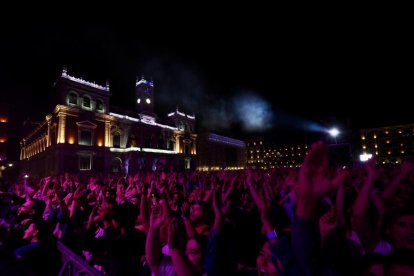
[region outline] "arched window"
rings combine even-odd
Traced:
[[[78,103],[78,95],[73,91],[72,91],[68,93],[67,99],[67,103],[70,105],[77,105]]]
[[[90,109],[92,108],[91,103],[91,98],[89,96],[85,95],[84,97],[83,95],[83,102],[82,106],[85,108]]]
[[[120,158],[116,157],[117,158],[112,159],[111,164],[111,172],[114,173],[118,173],[122,171],[122,160]]]

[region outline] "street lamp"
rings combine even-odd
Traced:
[[[340,133],[338,129],[334,127],[335,128],[332,128],[328,131],[331,136],[335,138],[340,134],[338,133]]]

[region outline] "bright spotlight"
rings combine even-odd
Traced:
[[[339,131],[337,128],[333,128],[328,131],[331,136],[334,137],[338,136],[340,132]]]
[[[365,153],[360,155],[360,160],[361,162],[365,162],[372,158],[372,154],[367,154]]]

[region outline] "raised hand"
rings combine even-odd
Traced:
[[[177,218],[173,218],[170,224],[168,231],[168,245],[170,249],[179,248],[184,249],[185,247],[185,240],[186,240],[184,227],[181,221]]]
[[[316,207],[317,201],[321,199],[339,187],[339,186],[344,180],[346,176],[345,174],[339,174],[333,179],[329,178],[328,173],[328,150],[326,146],[323,142],[318,142],[314,144],[306,157],[304,162],[300,170],[296,193],[298,197],[298,203],[296,212],[298,217],[301,217],[307,219],[314,219],[316,211]]]
[[[181,209],[182,213],[182,217],[185,221],[186,220],[190,218],[190,204],[186,202],[185,201],[182,205]]]
[[[157,205],[159,206],[154,206],[151,211],[150,222],[150,227],[156,229],[158,229],[165,224],[166,220],[166,215],[164,209],[161,205]]]
[[[320,232],[322,239],[330,232],[335,229],[338,225],[338,218],[336,214],[334,206],[331,206],[331,210],[322,216],[319,220]]]
[[[297,194],[300,199],[308,199],[317,200],[322,198],[332,191],[339,187],[339,185],[346,176],[345,174],[338,174],[334,179],[330,179],[328,175],[328,150],[326,146],[323,142],[318,142],[314,144],[306,157],[304,162],[300,170],[297,188]]]

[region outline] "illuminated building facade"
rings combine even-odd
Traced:
[[[405,158],[414,156],[414,124],[409,124],[405,125],[401,125],[386,127],[367,129],[360,130],[361,138],[361,160],[364,161],[372,156],[376,158],[377,163],[383,164],[392,163],[401,163]]]
[[[177,110],[169,114],[165,122],[160,122],[154,112],[154,83],[143,78],[136,82],[135,90],[136,112],[111,112],[110,105],[110,99],[111,95],[108,83],[104,86],[68,75],[66,67],[54,85],[53,92],[56,97],[56,104],[53,111],[45,116],[45,120],[22,139],[20,158],[24,167],[27,172],[42,175],[67,172],[73,173],[88,172],[95,173],[118,172],[134,173],[143,170],[156,170],[173,168],[177,170],[194,169],[196,151],[195,116],[187,115]]]
[[[211,133],[198,134],[197,143],[197,153],[198,157],[197,170],[205,171],[226,169],[229,170],[235,170],[244,169],[246,164],[246,147],[245,142],[232,138]]]
[[[308,147],[305,145],[300,145],[276,146],[269,144],[265,143],[264,139],[255,139],[247,142],[247,167],[254,169],[286,168],[298,167],[302,164],[307,153]]]

